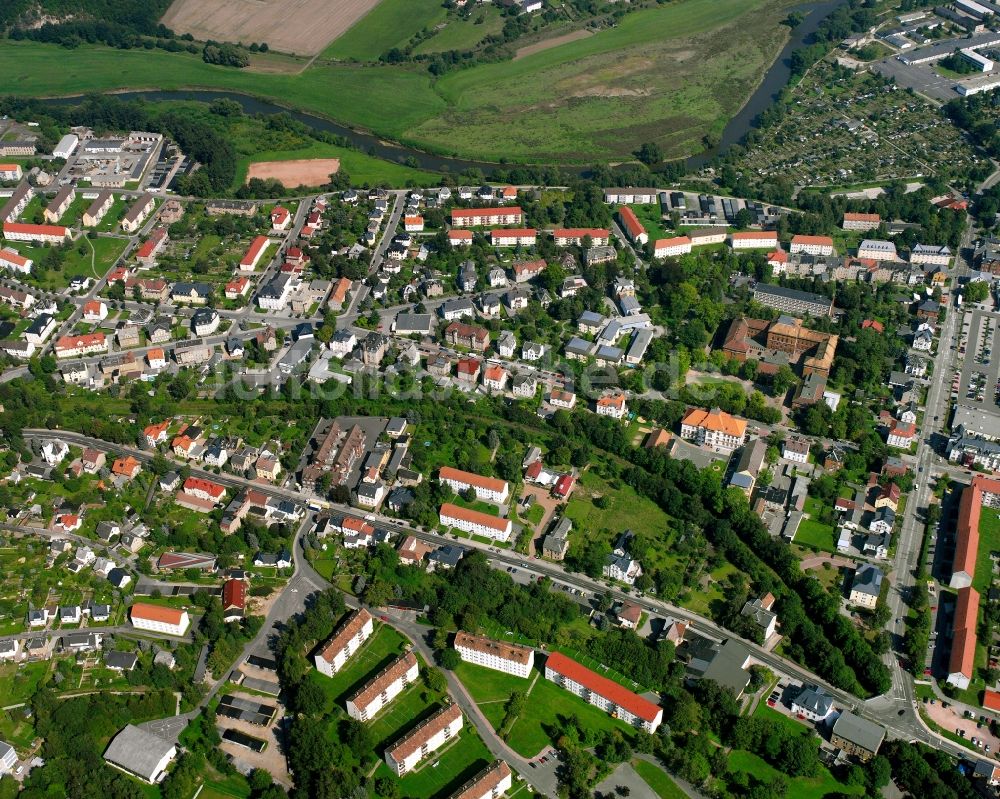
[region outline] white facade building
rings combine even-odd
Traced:
[[[527,679],[531,674],[534,663],[534,650],[530,647],[495,640],[459,631],[454,638],[454,648],[465,662]]]
[[[349,659],[372,634],[374,629],[372,616],[364,608],[354,611],[316,655],[314,660],[318,671],[326,676],[331,677],[340,670]]]

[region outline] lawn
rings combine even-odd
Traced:
[[[79,276],[96,279],[104,276],[127,246],[124,239],[97,236],[69,243],[65,248],[65,258],[59,270],[47,270],[40,276],[35,269],[27,281],[47,289],[65,288],[73,277]],[[39,264],[50,248],[46,247],[21,247],[20,253],[32,259]]]
[[[530,691],[525,711],[514,723],[506,735],[507,744],[524,757],[534,756],[547,745],[554,743],[559,733],[560,719],[576,715],[585,725],[599,729],[625,729],[624,725],[600,710],[552,683],[539,674],[533,685],[530,680],[524,680],[492,670],[463,663],[455,672],[495,729],[503,719],[503,704],[514,690]]]
[[[362,61],[374,61],[394,47],[402,48],[416,34],[425,28],[432,28],[445,19],[447,12],[439,0],[382,0],[342,35],[330,44],[322,54],[322,58],[329,58]]]
[[[753,716],[767,722],[769,726],[784,727],[791,735],[798,735],[811,733],[811,729],[802,723],[770,707],[764,702],[760,702],[754,711]]]
[[[810,778],[800,777],[790,779],[756,755],[743,750],[735,750],[730,753],[728,764],[729,770],[735,772],[747,772],[756,779],[768,782],[779,777],[787,781],[788,787],[785,799],[819,799],[829,794],[838,793],[854,795],[863,795],[864,791],[863,786],[851,786],[838,782],[826,768],[821,765],[818,775]]]
[[[507,700],[514,691],[526,691],[531,683],[531,678],[522,678],[494,670],[468,663],[462,662],[453,672],[467,688],[474,701],[478,704],[497,702],[501,703]]]
[[[450,796],[468,780],[488,765],[493,759],[467,718],[457,738],[429,756],[416,770],[399,779],[400,794],[414,799],[428,799],[433,796]],[[383,760],[375,772],[375,776],[392,775]]]
[[[7,41],[0,54],[0,68],[7,92],[23,96],[47,96],[144,87],[172,90],[194,87],[240,91],[327,116],[430,151],[500,161],[591,163],[596,159],[625,158],[642,143],[655,141],[669,158],[701,151],[705,134],[717,135],[734,112],[743,105],[786,39],[789,30],[778,23],[787,11],[789,0],[688,0],[627,13],[613,28],[518,59],[478,65],[433,78],[423,64],[358,65],[320,60],[301,74],[254,72],[207,64],[197,55],[83,45],[71,50],[41,43]],[[406,5],[404,0],[386,0],[329,48],[326,55],[377,57],[379,49],[394,46],[444,14],[433,0]],[[395,22],[405,13],[405,25]]]
[[[992,562],[991,553],[1000,553],[1000,512],[995,509],[984,507],[981,512],[979,530],[980,540],[973,583],[973,587],[984,596],[989,590],[992,580]]]
[[[837,544],[834,539],[834,529],[830,526],[808,518],[803,518],[800,523],[794,539],[795,543],[834,553]]]
[[[641,204],[629,206],[633,211],[646,230],[648,234],[650,242],[652,243],[661,238],[667,238],[675,234],[672,232],[668,233],[664,227],[661,215],[659,202],[650,204]]]
[[[376,630],[359,652],[352,657],[342,669],[331,678],[321,674],[313,669],[309,677],[320,686],[329,699],[328,709],[334,705],[342,705],[346,698],[389,662],[404,651],[406,642],[403,636],[390,627],[376,623]]]
[[[636,759],[632,761],[632,766],[647,785],[662,799],[686,799],[686,795],[670,778],[663,770],[648,761]]]

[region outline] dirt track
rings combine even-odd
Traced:
[[[530,55],[564,44],[581,39],[589,37],[592,33],[585,29],[580,29],[566,34],[548,39],[520,48],[516,51],[514,59],[515,61]]]
[[[209,39],[248,44],[266,42],[271,50],[308,56],[318,53],[378,4],[378,0],[339,0],[335,3],[324,0],[174,0],[161,22],[179,34],[189,33],[199,40]]]
[[[289,188],[294,188],[300,186],[321,186],[329,182],[329,176],[339,171],[340,159],[303,159],[299,160],[255,162],[249,165],[247,178],[276,179]]]

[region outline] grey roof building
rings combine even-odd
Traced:
[[[688,671],[691,679],[709,679],[733,691],[737,698],[741,695],[749,683],[750,675],[746,668],[750,655],[749,650],[737,639],[727,639],[720,644],[703,638],[696,638],[688,647],[689,656]]]
[[[167,766],[177,754],[176,746],[168,741],[140,728],[130,724],[115,736],[105,752],[104,757],[110,764],[151,784],[159,781]]]
[[[831,743],[863,761],[869,760],[877,753],[886,734],[885,729],[880,725],[845,711],[835,721],[832,729]]]
[[[110,669],[121,671],[130,671],[134,669],[137,663],[138,657],[133,653],[113,651],[106,653],[104,658],[106,667]]]

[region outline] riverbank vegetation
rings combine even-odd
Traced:
[[[71,49],[32,41],[5,41],[0,51],[0,71],[5,75],[4,90],[28,97],[153,86],[163,89],[198,87],[240,91],[273,99],[437,153],[494,161],[586,164],[594,160],[629,159],[645,143],[656,143],[668,159],[702,150],[706,136],[716,140],[725,123],[746,100],[787,36],[788,28],[778,24],[788,13],[784,0],[689,0],[640,9],[590,36],[524,56],[435,75],[418,64],[345,64],[322,59],[298,74],[232,68],[205,63],[199,53],[116,49],[83,43]]]

